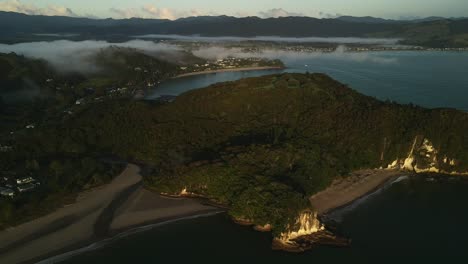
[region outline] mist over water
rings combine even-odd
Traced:
[[[468,111],[467,91],[468,83],[465,70],[468,66],[468,52],[417,52],[409,51],[397,52],[393,51],[385,52],[347,52],[344,45],[339,47],[333,52],[313,52],[309,53],[266,49],[253,53],[245,53],[239,48],[227,48],[221,45],[213,45],[193,50],[195,56],[211,60],[233,57],[243,58],[254,57],[269,59],[280,59],[286,64],[288,72],[316,72],[325,73],[359,91],[367,95],[374,96],[382,100],[390,99],[400,103],[413,103],[428,107],[452,107]],[[183,47],[173,44],[163,43],[146,40],[135,40],[123,43],[111,43],[104,41],[77,41],[60,40],[49,42],[35,42],[10,45],[0,44],[0,52],[14,52],[28,57],[44,59],[48,61],[60,71],[74,71],[87,73],[99,70],[90,57],[101,49],[112,46],[134,48],[156,57],[172,62],[184,53]],[[155,88],[148,98],[154,98],[160,95],[176,95],[188,90],[204,87],[217,82],[231,81],[246,77],[259,76],[274,73],[270,71],[256,71],[247,73],[227,73],[202,76],[195,76],[178,80],[171,80]]]
[[[99,70],[92,58],[98,51],[112,46],[117,47],[137,49],[150,55],[166,61],[173,62],[179,59],[184,51],[183,47],[173,44],[169,44],[145,40],[134,40],[122,43],[112,43],[105,41],[96,41],[92,40],[82,41],[59,40],[48,42],[38,42],[22,43],[10,45],[4,44],[0,44],[0,53],[8,53],[13,52],[27,57],[48,60],[59,72],[69,72],[92,73]],[[239,48],[226,48],[221,45],[217,45],[193,50],[193,55],[206,59],[212,60],[230,57],[245,58],[254,57],[268,59],[280,59],[286,61],[292,61],[300,59],[307,59],[326,58],[336,60],[341,60],[361,62],[382,63],[396,63],[398,59],[379,56],[378,53],[366,53],[362,52],[358,53],[346,52],[345,46],[340,46],[333,52],[318,52],[310,53],[296,52],[267,49],[253,53],[245,53]]]
[[[189,36],[181,35],[170,35],[152,34],[144,35],[134,36],[135,38],[148,39],[167,39],[185,41],[217,42],[229,42],[252,41],[284,42],[291,43],[328,43],[351,44],[373,44],[390,45],[397,44],[400,39],[378,38],[365,38],[343,37],[303,37],[303,38],[271,36],[242,37],[227,36],[219,37],[208,37],[196,35]]]
[[[268,59],[279,59],[288,62],[299,60],[312,60],[320,58],[326,59],[337,60],[351,61],[365,63],[367,62],[385,64],[398,63],[398,57],[380,56],[379,52],[346,52],[346,46],[342,45],[332,52],[302,52],[288,51],[269,49],[265,49],[259,52],[247,53],[243,52],[241,48],[227,48],[220,46],[216,46],[203,48],[193,51],[193,54],[200,57],[210,59],[223,59],[228,57],[245,58],[254,57]]]
[[[100,50],[110,47],[134,48],[158,57],[158,53],[163,53],[167,58],[167,55],[179,56],[183,50],[175,45],[170,45],[162,43],[157,43],[150,41],[134,40],[123,43],[110,43],[106,41],[92,41],[94,40],[80,41],[59,40],[48,42],[38,42],[22,43],[10,45],[4,44],[0,44],[0,53],[8,53],[12,52],[32,58],[44,59],[50,62],[58,71],[67,72],[72,72],[91,73],[99,70],[91,58]]]

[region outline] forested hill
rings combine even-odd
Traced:
[[[411,105],[401,105],[391,102],[383,102],[361,94],[323,74],[281,74],[217,84],[183,94],[172,103],[152,103],[141,101],[114,101],[97,105],[56,127],[39,130],[21,143],[29,154],[48,152],[65,154],[112,153],[127,159],[152,164],[156,169],[151,177],[146,178],[146,185],[160,192],[179,193],[182,189],[209,197],[230,207],[233,216],[250,220],[260,225],[273,224],[277,235],[307,206],[306,197],[327,187],[334,178],[358,169],[386,167],[391,164],[395,167],[421,171],[428,170],[449,173],[468,172],[468,114],[450,109],[426,109]]]
[[[0,41],[5,42],[17,42],[29,39],[31,35],[40,34],[65,34],[60,37],[67,37],[77,39],[104,39],[109,38],[114,39],[118,36],[131,36],[149,34],[168,34],[218,36],[237,36],[242,37],[265,36],[298,37],[367,37],[400,38],[405,40],[401,43],[419,45],[431,47],[468,47],[468,19],[454,19],[434,18],[417,21],[394,21],[365,17],[361,18],[349,17],[342,17],[334,19],[320,19],[308,17],[286,17],[262,19],[257,17],[250,17],[240,18],[224,16],[183,18],[178,20],[144,19],[135,18],[118,20],[114,19],[95,19],[64,17],[32,16],[16,13],[0,11]]]

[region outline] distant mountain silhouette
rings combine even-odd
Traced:
[[[358,17],[344,16],[332,19],[320,19],[308,17],[291,17],[269,18],[248,17],[240,18],[225,16],[208,16],[183,18],[176,20],[130,18],[132,19],[97,19],[55,16],[33,16],[17,13],[0,11],[0,40],[15,38],[19,35],[23,36],[29,34],[79,34],[84,37],[95,38],[104,38],[110,36],[131,36],[149,34],[167,34],[217,36],[237,36],[241,37],[264,36],[299,37],[366,37],[399,38],[407,39],[407,43],[429,46],[468,46],[468,40],[464,34],[468,33],[468,19],[449,19],[434,17],[410,21],[390,20],[371,17]]]
[[[341,16],[337,18],[337,19],[342,21],[360,23],[403,23],[406,21],[393,20],[389,19],[377,18],[369,16],[362,17],[346,16]]]

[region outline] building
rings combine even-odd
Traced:
[[[6,197],[10,197],[10,198],[14,197],[15,193],[14,191],[8,188],[0,187],[0,195]]]
[[[27,129],[34,129],[35,127],[35,125],[33,124],[29,124],[31,125],[27,125],[26,128]]]
[[[35,181],[35,179],[31,177],[22,177],[24,178],[20,178],[16,179],[16,183],[19,184],[24,184],[31,183]]]

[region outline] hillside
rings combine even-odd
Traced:
[[[8,93],[12,97],[14,92],[38,90],[35,95],[55,96],[59,94],[66,96],[82,96],[86,93],[86,89],[100,90],[101,95],[103,89],[121,86],[137,86],[141,88],[145,87],[150,83],[156,83],[173,76],[179,71],[178,66],[172,63],[166,62],[170,58],[159,59],[160,56],[171,56],[166,54],[148,54],[136,49],[112,47],[98,50],[81,58],[77,57],[71,63],[81,67],[68,67],[64,64],[61,68],[45,60],[25,57],[14,53],[6,54],[0,53],[0,97],[4,93]],[[187,60],[194,57],[186,55]]]
[[[64,38],[76,40],[91,39],[105,39],[115,41],[125,41],[137,35],[152,34],[173,34],[186,35],[251,37],[258,36],[305,37],[367,37],[404,38],[403,43],[431,47],[467,47],[468,19],[455,19],[431,18],[413,21],[401,21],[387,20],[369,17],[341,17],[334,19],[319,19],[308,17],[286,17],[262,19],[257,17],[250,17],[240,18],[224,16],[212,17],[192,17],[175,20],[145,19],[134,18],[130,19],[96,19],[61,17],[34,16],[0,11],[0,42],[10,43],[40,40],[50,40]]]
[[[23,56],[19,56],[13,53],[9,54],[0,54],[0,92],[18,89],[26,89],[31,86],[44,84],[47,78],[53,77],[53,70],[46,61],[29,59]]]
[[[112,153],[124,158],[152,165],[156,169],[145,180],[147,187],[168,194],[191,193],[208,197],[231,208],[230,213],[235,218],[247,220],[259,225],[271,224],[275,235],[279,235],[295,220],[301,211],[310,207],[306,198],[328,186],[334,178],[359,169],[386,167],[422,172],[463,173],[468,171],[468,114],[448,109],[429,109],[381,101],[362,95],[322,74],[281,74],[217,84],[181,95],[172,103],[159,103],[116,101],[98,105],[54,128],[46,128],[25,139],[19,148],[31,154],[44,152],[80,155],[88,153]]]

